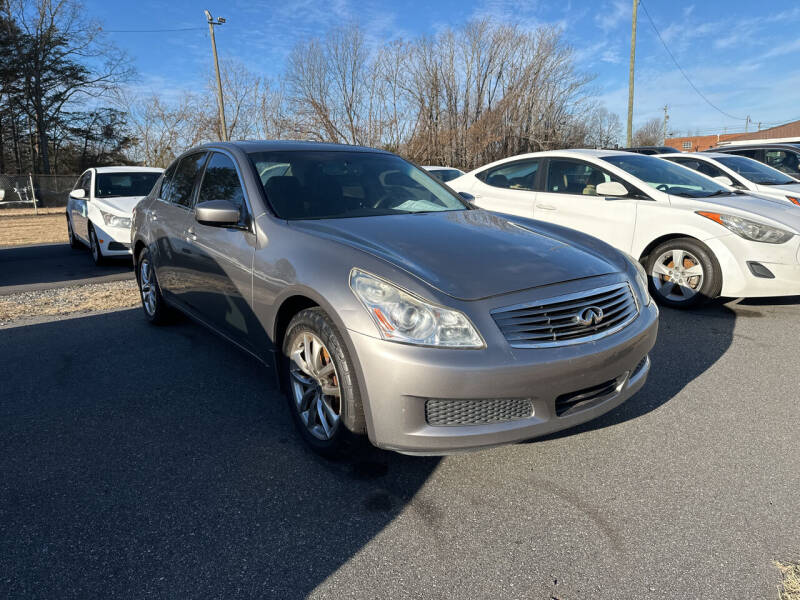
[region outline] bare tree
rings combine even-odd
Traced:
[[[19,34],[13,37],[13,48],[22,66],[18,81],[24,101],[23,107],[35,126],[38,155],[42,172],[50,173],[49,146],[53,128],[62,123],[60,116],[71,104],[90,97],[95,98],[106,95],[129,77],[132,71],[123,53],[105,41],[99,24],[86,17],[87,12],[77,0],[7,0],[0,4],[0,16],[16,24]]]
[[[632,143],[636,146],[656,146],[664,144],[663,127],[663,121],[658,118],[653,118],[646,122],[635,131],[632,138]]]

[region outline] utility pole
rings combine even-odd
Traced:
[[[751,121],[750,115],[747,115],[746,119],[745,128],[745,133],[747,133],[748,132],[749,124]]]
[[[636,36],[637,20],[638,0],[633,0],[632,23],[631,48],[630,56],[629,77],[629,95],[628,102],[627,125],[626,146],[632,147],[632,129],[633,111],[634,89],[634,70],[635,58]]]
[[[214,63],[216,75],[218,108],[219,116],[219,133],[221,141],[228,141],[224,110],[224,104],[216,44],[215,41],[214,26],[225,23],[225,19],[219,16],[215,21],[210,12],[206,9],[204,12],[209,26]]]
[[[669,119],[668,110],[668,104],[663,107],[664,112],[664,116],[663,135],[664,139],[663,141],[665,144],[668,133],[668,123]]]

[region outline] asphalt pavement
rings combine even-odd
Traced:
[[[650,379],[640,394],[601,419],[543,440],[444,458],[414,458],[373,450],[347,462],[328,462],[306,450],[292,428],[288,409],[265,368],[190,321],[163,328],[147,325],[138,309],[0,329],[0,355],[5,371],[0,388],[0,598],[313,598],[738,599],[775,598],[779,576],[771,561],[800,558],[800,426],[798,348],[800,297],[770,302],[716,304],[689,314],[664,309]]]
[[[94,263],[87,248],[73,249],[67,244],[38,244],[34,245],[0,248],[0,295],[90,283],[98,283],[133,278],[132,261],[125,258],[109,260],[109,264],[97,267]]]

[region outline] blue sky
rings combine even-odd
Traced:
[[[627,108],[627,84],[632,0],[468,0],[414,1],[340,0],[240,1],[142,0],[135,2],[84,0],[89,12],[109,30],[129,30],[198,27],[188,31],[157,33],[110,33],[117,45],[126,50],[140,74],[134,90],[173,93],[179,90],[203,88],[210,64],[210,44],[202,9],[227,18],[227,23],[216,30],[220,58],[236,57],[254,71],[275,76],[282,70],[285,57],[297,41],[342,23],[358,21],[376,41],[431,33],[484,15],[529,28],[544,24],[560,26],[575,51],[577,66],[598,76],[594,82],[597,97],[624,121]],[[695,93],[671,61],[640,4],[634,125],[663,115],[663,105],[669,105],[671,131],[681,134],[744,130],[743,118],[750,114],[755,129],[760,121],[764,127],[800,118],[800,4],[795,2],[765,3],[748,0],[643,0],[664,41],[693,82],[713,104],[737,119],[719,113]]]

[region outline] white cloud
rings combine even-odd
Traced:
[[[630,20],[632,16],[632,3],[625,0],[614,0],[610,3],[607,3],[602,6],[595,16],[595,21],[600,29],[604,31],[609,31],[615,28],[621,23]]]

